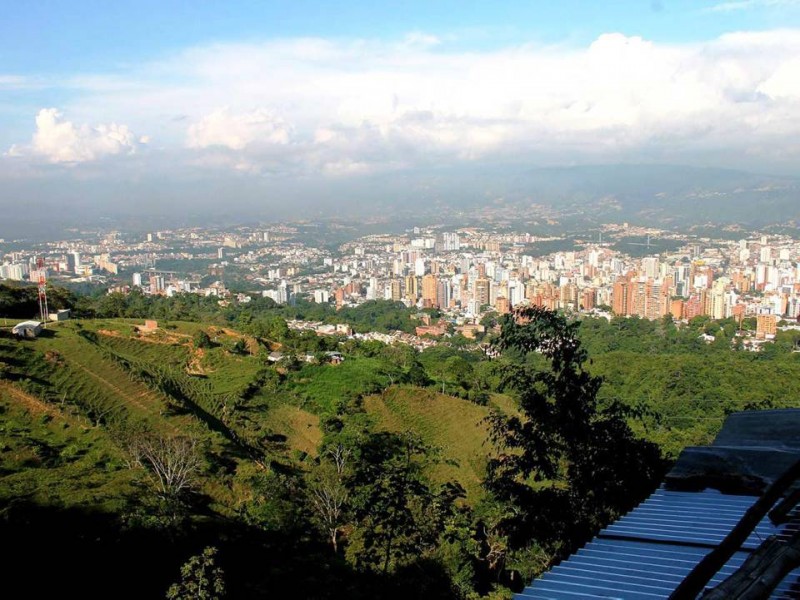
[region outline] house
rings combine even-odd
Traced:
[[[456,333],[460,333],[465,337],[469,339],[475,339],[477,334],[485,333],[485,326],[480,324],[465,324],[455,328]]]
[[[668,599],[704,557],[718,550],[728,535],[766,490],[800,459],[800,409],[735,412],[727,418],[720,433],[710,446],[685,448],[662,486],[636,508],[604,529],[580,550],[538,578],[516,596],[515,600],[599,598],[632,599]],[[767,543],[795,550],[800,519],[796,506],[783,521],[754,517],[758,524],[733,551],[705,585],[706,589],[718,587],[724,580],[726,588],[716,590],[717,597],[744,597],[737,586],[744,582],[744,587],[765,584],[764,577],[752,574],[753,565],[766,556]],[[776,588],[762,587],[759,598],[799,598],[800,569],[793,569],[781,580],[776,577]]]
[[[331,364],[336,365],[341,364],[345,359],[343,355],[339,352],[333,351],[329,351],[325,353],[329,360]]]
[[[12,330],[13,335],[22,338],[35,338],[42,332],[43,326],[41,322],[31,320],[22,322],[13,327]]]
[[[62,309],[48,315],[51,321],[57,322],[69,320],[71,317],[71,313],[70,309]]]
[[[269,362],[275,363],[281,361],[284,357],[283,353],[276,351],[272,351],[274,352],[270,352],[267,358]]]
[[[145,320],[144,325],[137,326],[137,329],[141,332],[147,333],[156,331],[158,328],[158,322],[155,320]]]

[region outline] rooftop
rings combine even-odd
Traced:
[[[668,598],[704,556],[717,547],[769,485],[800,458],[800,409],[736,412],[729,416],[711,447],[686,448],[661,487],[635,509],[600,532],[597,537],[572,556],[543,575],[514,598],[520,600],[534,599],[567,600],[601,598],[644,600]],[[783,525],[775,525],[765,516],[747,539],[709,583],[707,588],[714,587],[733,574],[756,549],[773,534],[785,542],[800,527],[796,518]],[[800,598],[800,569],[794,569],[772,592],[771,598]]]

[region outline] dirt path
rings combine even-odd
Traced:
[[[259,348],[258,340],[253,336],[244,334],[225,327],[216,327],[216,330],[221,332],[230,337],[244,340],[247,348],[250,355],[257,355]]]
[[[59,411],[38,398],[18,388],[9,382],[0,381],[0,391],[5,391],[13,399],[24,406],[29,412],[36,415],[45,414],[63,419],[65,419],[64,415]]]
[[[205,352],[203,348],[193,348],[191,350],[190,359],[186,367],[186,372],[191,375],[207,375],[207,370],[203,368],[202,361],[205,355]]]

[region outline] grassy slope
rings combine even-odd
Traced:
[[[322,440],[322,432],[320,428],[319,417],[300,408],[289,404],[278,404],[268,410],[265,416],[265,421],[276,434],[287,436],[286,444],[289,449],[303,452],[311,456],[317,455],[319,445]]]
[[[64,413],[58,417],[75,419],[94,436],[108,437],[85,416],[87,404],[107,406],[129,418],[146,421],[150,426],[165,433],[192,433],[208,440],[212,451],[219,452],[225,441],[189,413],[173,414],[166,410],[167,403],[164,395],[131,378],[123,366],[113,360],[79,334],[81,329],[98,332],[103,346],[137,363],[167,365],[181,372],[200,363],[215,394],[225,394],[246,384],[264,365],[262,357],[230,355],[225,349],[228,340],[218,335],[219,346],[198,357],[190,342],[190,335],[197,331],[197,324],[175,324],[175,328],[148,338],[137,337],[129,320],[108,320],[66,323],[52,327],[49,334],[33,341],[0,340],[0,359],[18,361],[10,367],[14,390],[26,389],[45,399],[44,407]],[[457,480],[464,486],[471,502],[481,497],[480,483],[490,449],[484,420],[490,409],[464,400],[408,386],[396,386],[383,395],[368,395],[388,382],[388,376],[377,373],[378,363],[373,359],[356,357],[339,366],[307,365],[289,375],[288,392],[274,397],[263,391],[255,397],[258,407],[249,415],[265,429],[286,439],[283,446],[290,455],[294,450],[315,456],[322,437],[318,414],[332,407],[337,398],[363,394],[365,410],[374,417],[379,429],[398,431],[414,430],[430,445],[440,449],[442,461],[433,470],[436,481]],[[30,406],[17,403],[13,418],[41,419]],[[492,402],[505,413],[513,409],[510,399],[497,395]],[[109,439],[104,440],[106,452],[118,452]],[[71,442],[58,443],[59,452]]]
[[[100,428],[91,427],[85,420],[44,402],[7,382],[0,382],[0,471],[2,483],[0,487],[0,503],[16,498],[27,498],[44,505],[85,506],[108,511],[119,510],[135,492],[134,485],[142,474],[125,468],[122,454]]]
[[[379,429],[397,432],[411,430],[422,436],[424,442],[440,449],[443,461],[435,467],[434,477],[436,481],[456,480],[466,489],[469,501],[474,502],[481,497],[480,484],[491,447],[487,439],[487,426],[483,421],[489,413],[489,407],[483,407],[462,399],[412,387],[399,386],[390,389],[386,394],[369,396],[364,399],[364,408],[376,419]],[[506,398],[498,397],[492,403],[501,410],[506,411],[511,408]]]
[[[168,433],[189,433],[206,436],[210,435],[206,428],[189,414],[170,415],[165,409],[167,404],[164,395],[131,378],[121,365],[109,359],[94,345],[79,335],[80,329],[97,332],[102,345],[122,357],[141,363],[172,367],[180,372],[186,372],[190,362],[201,367],[214,393],[222,396],[238,392],[252,380],[265,364],[256,356],[231,354],[225,349],[237,339],[235,332],[223,333],[217,328],[208,329],[217,339],[218,345],[199,356],[191,346],[191,335],[202,327],[192,323],[173,323],[171,329],[139,337],[134,330],[135,321],[116,319],[64,323],[51,326],[47,334],[33,341],[0,340],[0,359],[11,362],[10,376],[20,385],[53,402],[71,404],[85,408],[90,405],[109,409],[109,416],[121,412],[127,417],[145,421],[154,429]],[[314,455],[320,436],[318,417],[302,409],[270,400],[268,410],[253,416],[274,433],[286,436],[288,450],[299,450]]]
[[[248,355],[240,356],[231,354],[227,351],[240,337],[244,337],[250,347],[254,345],[252,339],[241,335],[231,330],[217,327],[204,327],[197,323],[171,322],[170,329],[160,329],[153,333],[135,334],[131,323],[119,320],[100,320],[86,323],[87,328],[98,332],[102,337],[102,343],[124,358],[147,362],[158,362],[162,365],[203,374],[218,394],[233,394],[242,389],[255,376],[262,364]],[[214,341],[214,347],[197,352],[192,346],[192,337],[198,330],[205,330]]]
[[[333,412],[336,404],[340,399],[373,393],[389,384],[390,380],[389,376],[380,373],[382,364],[378,359],[364,357],[348,357],[341,365],[321,364],[304,364],[300,370],[289,374],[289,389],[313,410],[321,412]]]

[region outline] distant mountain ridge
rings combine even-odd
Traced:
[[[767,224],[800,218],[800,178],[757,174],[736,170],[667,165],[613,165],[558,168],[533,170],[530,175],[532,190],[541,190],[542,195],[561,195],[566,206],[589,208],[600,218],[621,218],[682,224],[701,222]]]
[[[711,223],[721,224],[738,223],[755,226],[800,220],[800,178],[786,176],[757,174],[739,170],[669,165],[617,164],[558,167],[514,168],[480,167],[468,172],[421,176],[419,183],[429,198],[435,199],[439,208],[459,209],[491,206],[516,207],[521,217],[534,206],[550,207],[563,215],[579,216],[597,222],[614,222],[629,221],[640,224],[684,226]]]
[[[424,168],[400,169],[350,177],[280,178],[255,181],[243,178],[234,185],[226,185],[212,174],[194,180],[152,189],[132,181],[120,186],[124,195],[95,189],[87,182],[72,182],[68,185],[55,178],[0,193],[0,208],[3,212],[0,238],[55,239],[70,227],[93,227],[147,230],[165,228],[304,219],[322,221],[335,217],[359,223],[377,216],[391,222],[410,218],[414,223],[460,221],[468,212],[504,210],[511,219],[535,217],[537,207],[547,207],[563,217],[572,217],[586,223],[629,222],[642,225],[684,227],[693,225],[734,223],[755,227],[800,221],[800,177],[758,174],[739,170],[678,165],[624,164],[547,167],[475,162],[465,166],[430,165]]]

